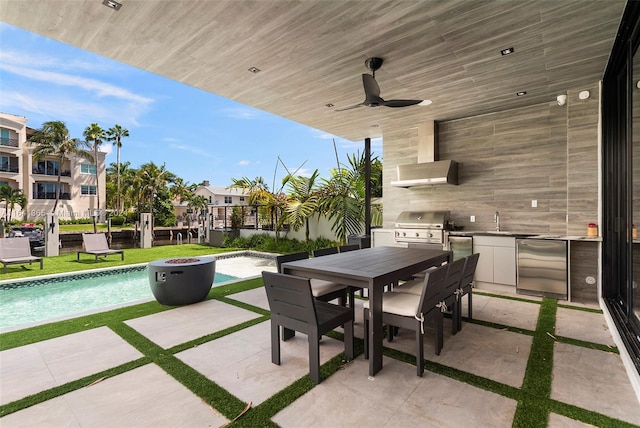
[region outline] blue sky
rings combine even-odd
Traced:
[[[299,175],[308,175],[316,168],[325,178],[336,165],[332,135],[147,72],[0,22],[0,112],[28,117],[28,127],[38,129],[45,121],[60,120],[65,122],[72,137],[81,138],[83,130],[94,121],[106,130],[116,123],[128,129],[131,137],[124,138],[120,162],[130,161],[133,168],[150,161],[160,165],[165,162],[167,169],[193,184],[209,180],[211,185],[228,186],[233,178],[263,176],[271,189],[278,156],[292,172],[304,163]],[[352,142],[335,137],[341,162],[346,160],[346,155],[363,149],[363,141]],[[116,162],[116,154],[111,144],[104,144],[101,150],[108,152],[107,163]],[[281,180],[286,173],[281,164],[277,168],[275,191],[279,189]],[[373,140],[372,151],[381,158],[381,140]]]

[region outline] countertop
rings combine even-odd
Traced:
[[[574,235],[566,235],[534,233],[526,233],[506,231],[451,231],[449,236],[467,236],[465,237],[480,236],[509,237],[521,239],[523,238],[557,240],[601,242],[602,238],[598,236],[597,237],[593,237]]]

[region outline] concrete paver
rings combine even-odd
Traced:
[[[385,357],[383,369],[373,379],[367,376],[368,364],[360,355],[277,414],[272,420],[283,427],[314,426],[366,426],[385,427],[408,426],[511,426],[517,405],[514,400],[429,371],[421,378],[416,376],[414,365]],[[30,407],[2,418],[2,426],[220,426],[228,421],[155,364],[147,365]],[[271,363],[269,321],[230,334],[176,354],[178,358],[241,400],[257,405],[308,373],[308,346],[306,336],[298,333],[294,339],[281,343],[282,361],[280,367]],[[5,403],[138,358],[141,354],[106,327],[96,329],[0,352],[0,401]],[[640,425],[640,406],[617,354],[560,343],[555,343],[552,399]],[[530,335],[464,322],[462,331],[452,337],[448,318],[444,324],[445,342],[441,356],[433,354],[433,329],[426,328],[425,359],[515,387],[521,387],[532,342]],[[257,317],[255,313],[218,301],[212,300],[130,320],[125,322],[162,347],[169,348]],[[540,308],[538,304],[474,295],[474,318],[534,331]],[[610,338],[601,314],[558,308],[557,335],[607,344]],[[264,290],[256,289],[228,297],[267,309],[268,304]],[[413,355],[415,350],[414,334],[402,330],[393,342],[384,345]],[[321,363],[344,351],[344,343],[325,337],[321,341]],[[550,427],[584,427],[588,425],[561,415],[550,414]],[[355,337],[363,337],[362,300],[356,300]]]
[[[0,352],[0,376],[1,380],[0,397],[0,404],[5,404],[35,393],[106,370],[144,356],[106,326],[98,328],[64,336]]]

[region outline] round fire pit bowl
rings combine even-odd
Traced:
[[[212,286],[215,274],[215,259],[208,257],[184,257],[159,260],[150,262],[148,266],[149,281],[152,293],[158,302],[163,305],[175,306],[192,304],[204,300]]]

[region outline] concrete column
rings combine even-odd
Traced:
[[[152,213],[140,213],[140,248],[152,248]]]
[[[58,216],[53,213],[47,213],[45,219],[45,256],[59,256],[59,225]]]
[[[211,229],[213,226],[213,217],[211,213],[207,212],[205,215],[205,241],[206,243],[210,243],[211,233]]]

